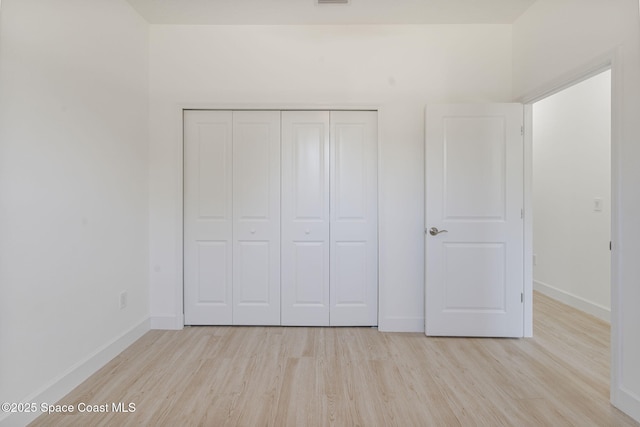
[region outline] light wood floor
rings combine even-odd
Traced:
[[[114,402],[135,403],[135,413],[43,415],[32,426],[331,426],[564,426],[635,426],[639,425],[609,404],[609,325],[541,295],[535,295],[534,331],[533,339],[481,339],[429,338],[417,333],[382,333],[370,328],[195,327],[179,331],[151,331],[63,399],[62,403],[110,404]]]

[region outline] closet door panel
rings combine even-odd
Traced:
[[[280,112],[270,111],[233,111],[233,306],[233,324],[242,325],[280,325]]]
[[[282,113],[282,325],[329,326],[329,261],[329,112],[319,112],[309,111],[299,112],[287,111]]]
[[[337,241],[334,247],[335,255],[334,274],[335,282],[340,285],[333,288],[333,290],[336,294],[333,299],[338,307],[347,306],[350,304],[359,305],[367,304],[368,291],[367,262],[368,248],[367,242],[359,241]]]
[[[232,113],[228,111],[184,111],[184,281],[185,325],[231,324],[232,318]]]
[[[239,241],[236,249],[238,271],[236,277],[239,284],[237,299],[244,305],[248,307],[252,306],[269,305],[271,297],[270,280],[270,258],[271,247],[270,242],[262,241],[248,241]]]
[[[331,271],[330,290],[331,302],[330,325],[335,326],[368,326],[377,324],[378,287],[377,202],[377,113],[361,111],[343,112],[331,112],[331,249]]]

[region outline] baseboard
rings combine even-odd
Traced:
[[[614,397],[612,400],[612,404],[623,412],[632,417],[635,421],[640,422],[640,397],[625,389],[623,386],[614,391]]]
[[[54,404],[92,375],[150,330],[150,322],[147,318],[114,340],[100,348],[87,358],[73,366],[50,383],[23,400],[23,403],[36,402],[39,408],[42,403]],[[8,427],[25,426],[41,415],[40,411],[35,413],[19,413],[1,414],[6,416],[0,419],[0,427]]]
[[[538,291],[548,296],[574,308],[578,309],[594,316],[606,322],[610,323],[611,319],[611,313],[610,309],[591,302],[567,292],[559,289],[540,281],[534,280],[534,290]]]
[[[382,332],[417,332],[424,333],[424,317],[385,317],[378,323],[378,330]]]
[[[150,320],[151,329],[156,330],[182,330],[184,327],[184,318],[181,314],[181,316],[152,316]]]

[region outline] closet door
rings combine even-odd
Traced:
[[[331,235],[330,324],[336,326],[377,325],[378,256],[377,231],[377,113],[361,111],[357,112],[345,112],[331,112],[330,180],[331,184]]]
[[[299,111],[284,111],[282,115],[282,306],[281,320],[283,325],[310,326],[329,326],[329,320],[329,151],[329,112]]]
[[[280,325],[280,111],[240,111],[233,113],[233,325]]]
[[[232,159],[232,113],[228,111],[184,111],[184,283],[185,325],[232,324]]]

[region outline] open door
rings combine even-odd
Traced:
[[[426,192],[425,245],[426,249],[425,330],[427,335],[452,336],[522,337],[524,332],[523,303],[523,260],[524,246],[523,195],[523,106],[519,104],[474,104],[468,105],[435,105],[426,107]]]

